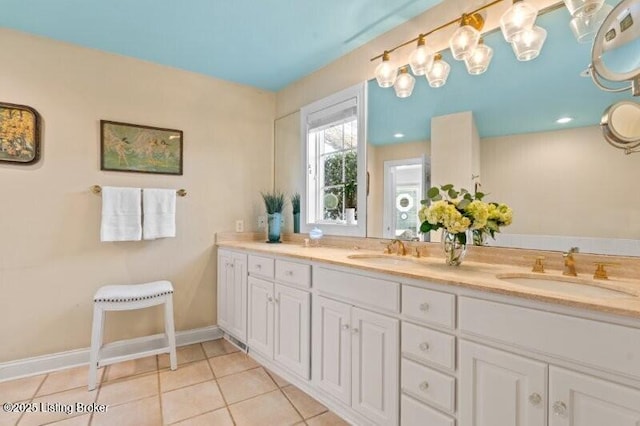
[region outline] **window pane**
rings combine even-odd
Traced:
[[[341,124],[329,127],[324,132],[324,153],[328,153],[341,150],[344,148],[344,126]]]
[[[356,119],[344,124],[344,145],[345,149],[353,149],[357,148],[357,123]]]
[[[324,161],[324,186],[330,186],[339,185],[343,184],[343,177],[344,157],[344,153],[335,154],[323,157]]]
[[[323,205],[323,220],[337,221],[343,219],[343,203],[344,191],[342,187],[332,187],[324,190]]]

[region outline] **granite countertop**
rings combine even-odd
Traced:
[[[519,277],[566,279],[559,270],[551,270],[541,274],[531,273],[531,269],[524,267],[466,261],[458,267],[445,266],[443,258],[433,257],[416,258],[411,256],[384,255],[385,259],[379,261],[363,258],[352,258],[348,256],[381,256],[383,251],[329,247],[305,247],[297,243],[267,244],[261,241],[218,241],[217,246],[232,249],[241,249],[269,255],[279,255],[304,260],[321,262],[417,280],[427,280],[432,283],[466,288],[578,308],[636,318],[640,318],[640,281],[627,279],[592,280],[591,275],[581,274],[577,279],[581,284],[596,283],[600,287],[621,291],[619,295],[605,297],[582,294],[568,294],[547,289],[533,288],[507,282],[497,277]]]

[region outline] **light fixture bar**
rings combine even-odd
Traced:
[[[392,53],[397,50],[411,44],[415,44],[421,37],[426,37],[438,31],[456,23],[460,23],[462,19],[462,16],[460,17],[445,23],[425,33],[421,33],[416,37],[385,51],[387,54]],[[562,0],[538,11],[538,17],[566,6]],[[512,2],[514,0],[495,0],[464,15],[473,15],[503,1],[508,1]],[[500,26],[482,33],[484,37],[500,30]],[[383,57],[384,53],[370,59],[371,62],[375,61]]]

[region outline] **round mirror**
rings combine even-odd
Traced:
[[[592,64],[595,72],[601,77],[609,81],[618,82],[632,80],[640,76],[640,0],[623,0],[612,10],[604,20],[597,33],[592,47]]]
[[[627,101],[622,101],[612,105],[605,110],[601,122],[601,127],[605,138],[609,143],[618,148],[627,150],[627,154],[631,152],[630,150],[640,145],[640,104],[635,102]]]

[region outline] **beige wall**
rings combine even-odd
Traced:
[[[514,223],[503,232],[520,234],[556,235],[640,239],[640,223],[637,219],[640,208],[640,199],[636,194],[635,184],[640,181],[640,168],[636,157],[624,155],[622,151],[613,148],[603,140],[599,127],[593,126],[576,129],[481,139],[481,173],[482,191],[489,194],[488,199],[507,202],[514,210]]]
[[[40,112],[43,120],[43,158],[33,166],[0,165],[0,221],[3,229],[0,238],[0,362],[89,346],[92,311],[92,295],[100,285],[133,283],[167,278],[174,283],[176,329],[183,330],[216,324],[214,232],[234,229],[235,219],[243,219],[248,230],[254,229],[255,217],[264,210],[257,191],[273,187],[273,122],[275,115],[275,94],[187,72],[0,29],[0,50],[5,58],[0,69],[1,101],[30,105]],[[177,201],[177,237],[148,242],[99,243],[100,198],[88,191],[92,184],[124,186],[186,188],[190,195]],[[184,130],[184,175],[180,177],[130,173],[104,172],[99,171],[99,119],[108,119]],[[106,335],[108,341],[160,331],[160,310],[147,311],[108,315]]]
[[[302,156],[300,144],[301,133],[300,132],[300,113],[296,112],[279,119],[275,121],[275,140],[281,141],[275,147],[275,164],[278,166],[274,168],[274,185],[275,189],[283,192],[287,195],[287,202],[284,209],[283,214],[285,221],[284,232],[293,232],[293,219],[291,205],[289,197],[296,192],[302,194],[304,190],[305,182],[302,172]]]
[[[430,141],[417,141],[398,144],[377,146],[369,144],[367,146],[367,167],[370,174],[370,192],[368,198],[368,207],[367,236],[372,237],[383,237],[384,195],[384,161],[418,158],[425,154],[429,155],[430,149]]]

